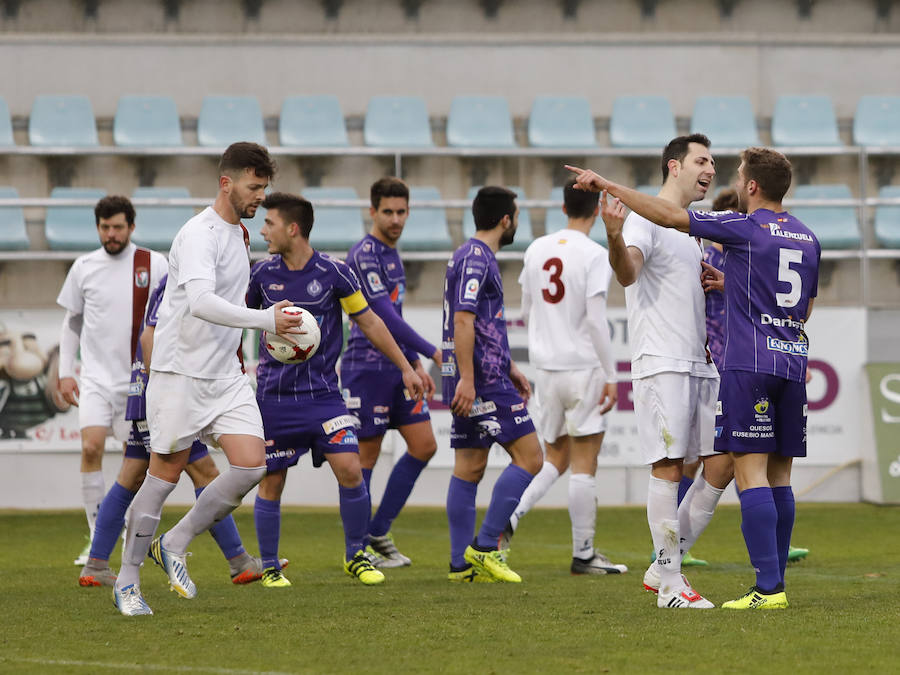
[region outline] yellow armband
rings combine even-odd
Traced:
[[[358,290],[351,295],[340,299],[340,303],[345,313],[352,316],[352,315],[357,314],[368,308],[368,305],[365,298],[360,290]]]

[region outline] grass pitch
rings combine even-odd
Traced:
[[[510,565],[524,577],[522,585],[452,584],[447,581],[448,536],[445,514],[439,509],[406,509],[392,530],[400,549],[414,559],[413,567],[388,571],[385,585],[368,588],[342,573],[342,526],[336,509],[287,509],[283,517],[282,554],[292,561],[285,574],[294,584],[286,590],[231,585],[226,564],[209,536],[197,538],[188,563],[200,594],[190,602],[169,592],[163,573],[150,561],[143,570],[143,591],[156,615],[126,619],[113,608],[110,589],[79,588],[72,560],[83,545],[84,519],[80,512],[3,512],[0,517],[4,545],[0,550],[0,673],[91,673],[138,672],[187,673],[504,673],[747,673],[896,672],[900,625],[900,509],[865,505],[799,505],[794,543],[811,548],[810,558],[789,568],[787,578],[790,610],[771,612],[661,610],[640,585],[651,547],[643,508],[605,508],[598,510],[597,543],[614,561],[629,565],[629,574],[603,577],[570,576],[570,527],[566,510],[535,510],[525,518],[514,540]],[[740,596],[753,581],[739,527],[740,513],[735,506],[722,506],[693,552],[712,566],[687,570],[694,587],[716,604]],[[248,550],[257,550],[251,511],[242,507],[236,517]],[[185,509],[166,510],[162,527],[170,527]]]

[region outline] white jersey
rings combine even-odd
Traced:
[[[634,246],[643,253],[644,263],[636,281],[625,288],[630,340],[632,347],[632,378],[639,378],[661,372],[681,372],[703,377],[718,377],[715,366],[706,360],[706,339],[705,299],[700,280],[702,251],[696,239],[685,233],[669,228],[663,228],[632,212],[624,222],[623,237],[626,246]]]
[[[84,316],[79,342],[81,357],[81,379],[102,389],[127,390],[130,382],[133,303],[133,290],[136,283],[152,290],[166,273],[167,265],[165,257],[159,253],[151,251],[149,270],[134,270],[135,244],[131,243],[121,252],[113,256],[101,248],[77,258],[70,269],[56,302],[71,313]]]
[[[519,282],[531,299],[528,320],[529,362],[536,367],[545,370],[569,370],[592,369],[603,365],[592,342],[587,324],[586,298],[608,293],[611,274],[607,250],[579,231],[564,229],[535,240],[527,249]]]
[[[245,308],[250,269],[250,259],[240,226],[226,222],[210,206],[183,225],[174,240],[169,253],[169,275],[165,296],[160,306],[150,370],[176,373],[196,378],[213,379],[230,378],[242,374],[237,352],[242,336],[242,329],[212,323],[191,315],[185,285],[191,280],[205,280],[215,282],[214,294],[232,304]]]

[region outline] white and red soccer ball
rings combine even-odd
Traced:
[[[298,332],[289,334],[293,342],[275,333],[263,332],[263,340],[269,354],[281,363],[290,364],[304,363],[315,354],[320,344],[321,335],[319,326],[315,318],[309,311],[297,306],[288,306],[281,309],[285,314],[302,316],[302,321]]]

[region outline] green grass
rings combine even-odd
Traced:
[[[631,569],[627,575],[591,578],[570,576],[569,515],[563,510],[536,510],[524,520],[514,541],[511,565],[525,579],[521,585],[447,583],[447,519],[439,509],[408,509],[394,525],[395,541],[415,562],[411,568],[389,571],[385,585],[368,589],[344,574],[340,566],[342,537],[337,509],[287,509],[283,518],[282,555],[290,558],[291,589],[232,586],[221,554],[207,535],[194,542],[189,565],[200,594],[189,602],[168,591],[163,574],[150,562],[143,571],[143,591],[156,615],[127,619],[114,610],[109,589],[80,589],[72,560],[83,544],[83,515],[76,512],[0,512],[4,546],[0,551],[0,672],[21,673],[71,672],[307,673],[388,672],[497,673],[546,672],[676,673],[747,673],[896,672],[900,612],[900,509],[862,505],[800,505],[794,543],[811,548],[809,559],[788,568],[789,610],[780,612],[673,611],[656,609],[654,596],[642,591],[641,579],[651,548],[644,509],[604,508],[598,511],[598,546]],[[695,588],[718,605],[741,594],[753,582],[739,528],[739,509],[723,506],[694,550],[713,565],[688,571]],[[240,508],[236,519],[250,551],[256,549],[251,511]],[[166,510],[162,527],[171,526],[182,510]]]

